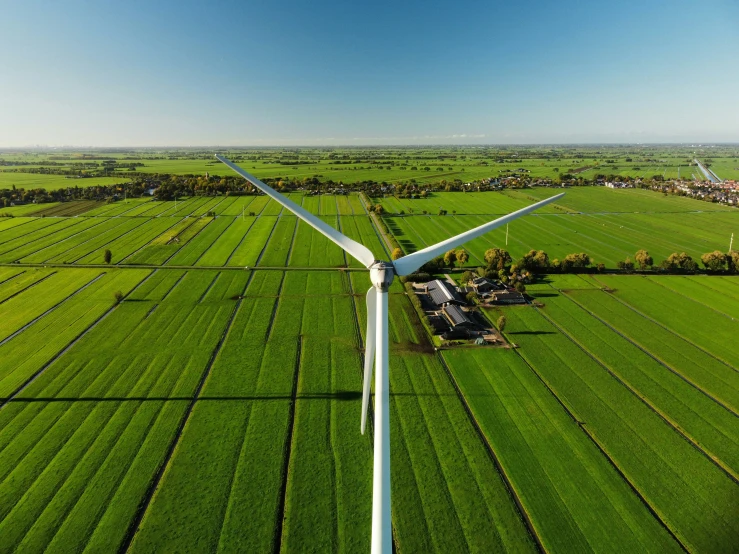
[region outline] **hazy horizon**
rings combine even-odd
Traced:
[[[0,101],[5,108],[0,129],[0,148],[27,148],[37,145],[107,148],[215,146],[231,147],[612,144],[739,143],[738,76],[732,69],[739,46],[739,4],[725,0],[701,2],[698,23],[685,15],[695,13],[695,2],[649,0],[613,2],[530,2],[524,5],[473,0],[442,8],[419,2],[357,5],[338,2],[259,4],[178,2],[102,4],[77,1],[53,4],[30,1],[3,7],[7,29],[0,39],[4,52],[15,52],[4,60]]]

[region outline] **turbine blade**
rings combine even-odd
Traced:
[[[368,268],[375,264],[375,257],[368,248],[344,235],[334,228],[326,224],[319,218],[310,213],[270,187],[255,177],[220,155],[216,155],[217,159],[228,166],[234,171],[243,177],[253,185],[261,190],[277,202],[292,212],[306,223],[320,232]]]
[[[532,205],[477,227],[441,242],[400,258],[393,262],[396,274],[403,276],[414,272],[427,262],[451,249],[461,245],[515,219],[531,212],[562,197],[565,193],[561,193]]]
[[[361,421],[361,433],[364,434],[366,425],[366,421],[370,398],[372,373],[374,365],[376,342],[376,316],[377,290],[372,286],[368,291],[366,296],[367,312],[367,327],[365,343],[364,376]]]

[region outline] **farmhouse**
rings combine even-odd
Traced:
[[[437,279],[426,284],[426,288],[427,292],[436,306],[441,307],[449,304],[464,305],[465,301],[460,296],[452,286],[442,281]]]
[[[493,292],[491,296],[493,303],[500,304],[526,304],[526,300],[524,296],[520,292],[513,290],[505,289],[505,290]]]
[[[500,283],[484,277],[480,277],[472,280],[472,286],[473,290],[479,294],[488,293],[492,291],[501,290],[505,289],[504,285]]]

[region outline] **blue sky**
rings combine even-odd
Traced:
[[[452,144],[625,142],[739,142],[739,3],[732,0],[595,1],[313,2],[66,1],[52,2],[0,0],[2,19],[0,38],[0,147],[35,145],[114,146]]]

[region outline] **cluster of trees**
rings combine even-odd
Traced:
[[[634,259],[628,257],[623,261],[616,262],[618,268],[628,272],[637,269],[642,270],[655,269],[663,272],[674,273],[695,273],[699,268],[698,262],[685,252],[673,253],[656,265],[653,258],[647,251],[642,249],[635,254]],[[699,260],[707,271],[715,273],[727,272],[733,274],[739,273],[739,252],[733,250],[727,253],[716,250],[702,255]]]

